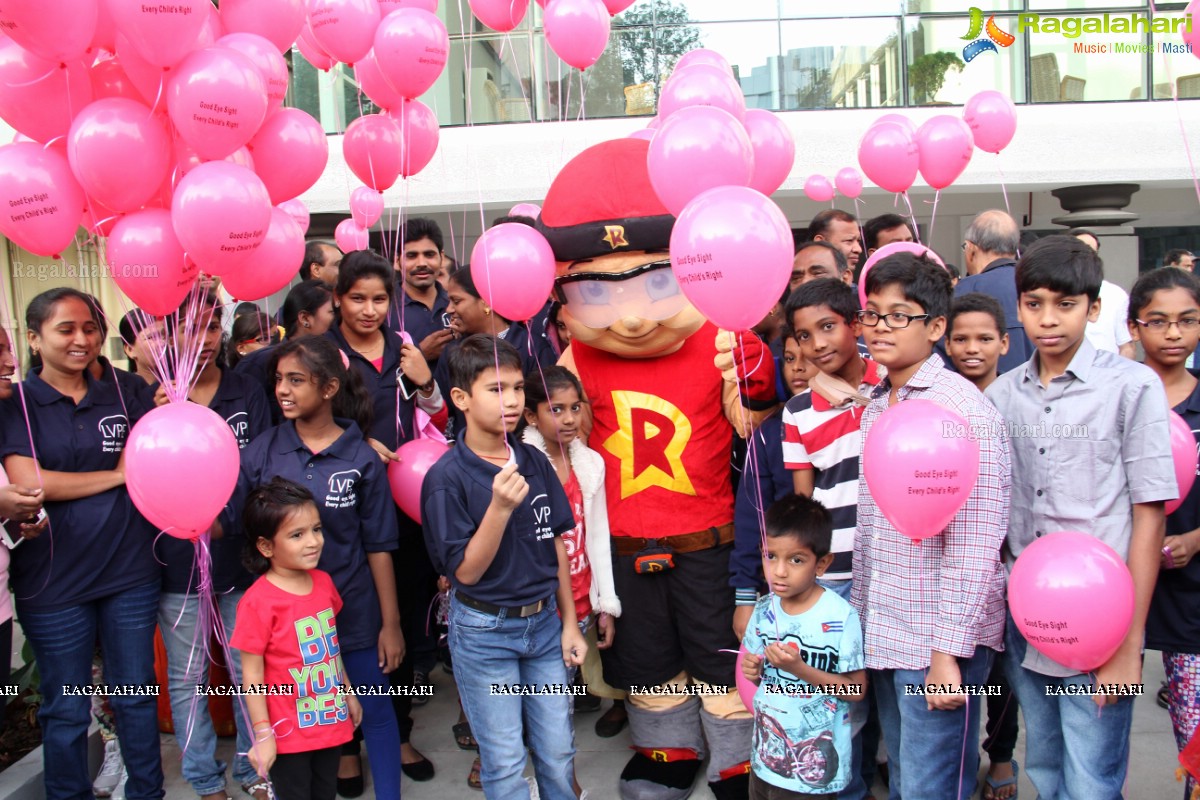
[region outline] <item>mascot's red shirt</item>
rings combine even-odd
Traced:
[[[733,429],[724,416],[722,404],[723,379],[713,362],[717,328],[708,322],[676,352],[656,358],[634,359],[618,357],[575,340],[570,347],[595,418],[588,446],[602,454],[606,465],[606,487],[611,535],[656,538],[690,533],[729,523],[734,515],[729,463]]]

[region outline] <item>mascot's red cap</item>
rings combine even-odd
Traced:
[[[537,227],[549,242],[558,261],[575,261],[623,251],[664,250],[668,248],[674,218],[659,200],[650,182],[647,169],[648,141],[625,138],[600,143],[585,150],[563,167],[553,182],[543,203]]]

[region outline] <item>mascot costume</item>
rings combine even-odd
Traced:
[[[573,340],[559,362],[579,375],[593,414],[588,445],[604,457],[616,588],[623,606],[612,650],[605,652],[605,679],[614,686],[631,690],[627,705],[635,753],[621,775],[621,796],[627,800],[677,800],[688,797],[704,757],[708,757],[707,780],[717,798],[747,798],[752,719],[733,687],[736,658],[738,644],[731,625],[735,601],[729,578],[734,506],[729,459],[735,430],[747,431],[755,412],[775,406],[773,361],[752,333],[735,352],[718,353],[717,341],[731,341],[689,303],[676,281],[667,252],[674,219],[653,192],[646,169],[648,142],[623,138],[595,145],[571,160],[552,183],[537,226],[551,244],[558,264],[554,291]]]

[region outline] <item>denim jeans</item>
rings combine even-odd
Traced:
[[[850,719],[852,732],[851,747],[851,762],[852,766],[848,785],[837,796],[838,800],[863,800],[867,797],[869,788],[863,776],[863,729],[866,724],[870,709],[871,702],[869,697],[864,697],[861,701],[850,704]],[[833,592],[849,603],[852,581],[848,579],[842,580],[830,580],[818,577],[817,583],[824,588]]]
[[[196,685],[208,685],[209,662],[200,648],[196,633],[200,600],[196,592],[186,594],[164,593],[160,597],[158,619],[168,658],[168,686],[176,739],[182,753],[182,774],[199,796],[217,793],[224,789],[226,764],[216,759],[217,737],[212,724],[207,698],[196,694]],[[216,596],[226,636],[232,638],[237,605],[245,591],[224,592]],[[236,753],[248,753],[251,741],[249,730],[250,721],[242,698],[234,697],[234,715],[237,727]],[[234,762],[233,778],[240,785],[251,785],[258,782],[257,774],[244,755],[236,755]],[[242,684],[240,652],[231,648],[226,655],[232,682],[236,685]],[[202,639],[208,640],[211,633],[205,632]]]
[[[985,697],[968,695],[965,704],[952,711],[930,710],[924,695],[905,695],[905,685],[926,684],[926,670],[870,670],[869,677],[877,701],[881,726],[888,753],[891,800],[968,800],[974,793],[979,765],[979,728]],[[972,686],[985,685],[996,652],[980,645],[970,659],[958,658],[962,684]]]
[[[1019,703],[1026,730],[1026,773],[1042,800],[1114,800],[1121,797],[1127,770],[1134,697],[1122,697],[1114,704],[1100,709],[1090,696],[1047,696],[1048,687],[1092,684],[1092,678],[1087,675],[1057,678],[1042,675],[1020,666],[1028,645],[1010,616],[1007,623],[1005,664],[1009,683]]]
[[[54,611],[40,611],[17,600],[18,620],[32,645],[40,673],[43,699],[38,716],[43,735],[46,800],[90,800],[94,797],[88,769],[87,740],[91,706],[90,696],[65,694],[64,687],[88,687],[92,681],[92,658],[97,635],[103,652],[105,681],[108,685],[155,686],[153,640],[159,600],[158,581],[99,599]],[[111,696],[128,776],[124,795],[130,800],[159,800],[164,796],[156,702],[152,695]]]
[[[478,744],[482,761],[481,778],[487,800],[516,800],[530,795],[522,775],[525,763],[525,741],[531,746],[541,800],[575,800],[572,779],[574,748],[569,713],[570,698],[565,694],[492,694],[492,684],[515,687],[567,686],[566,673],[561,650],[562,625],[553,598],[541,612],[524,619],[490,615],[462,605],[455,597],[451,602],[449,639],[460,697]]]

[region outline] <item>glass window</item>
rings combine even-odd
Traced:
[[[530,61],[529,33],[514,32],[507,35],[451,39],[449,56],[445,68],[435,85],[419,99],[434,111],[441,125],[485,124],[503,122],[528,122],[533,119],[531,107],[533,100],[530,90],[533,80]]]
[[[1030,11],[1051,10],[1063,10],[1109,8],[1132,7],[1146,8],[1149,4],[1144,0],[1028,0],[1028,7]]]
[[[904,10],[905,0],[844,0],[834,3],[815,2],[811,0],[780,0],[780,17],[785,19],[792,18],[827,18],[850,17],[899,16]]]
[[[907,8],[905,13],[911,14],[934,13],[965,14],[973,4],[962,0],[907,0],[906,4]],[[984,7],[985,16],[1006,11],[1019,11],[1025,9],[1024,0],[990,0],[985,4],[978,4]]]
[[[451,0],[438,3],[436,15],[445,25],[450,38],[473,34],[498,36],[502,35],[483,24],[471,11],[467,0]],[[524,17],[515,30],[517,32],[529,30],[536,12],[541,12],[534,0],[529,0],[528,8]],[[540,16],[536,21],[540,25]]]
[[[613,29],[604,52],[593,66],[582,72],[562,62],[549,47],[540,33],[534,37],[534,47],[538,71],[537,90],[537,118],[543,120],[570,120],[643,115],[653,113],[654,94],[652,81],[642,81],[650,87],[638,87],[633,79],[627,79],[627,65],[631,69],[638,63],[653,69],[653,59],[645,59],[645,49],[652,40],[650,29]]]
[[[899,17],[874,19],[830,19],[811,21],[785,21],[781,24],[782,56],[780,62],[781,110],[793,110],[807,108],[859,108],[901,105],[899,34]],[[807,42],[820,42],[821,46],[795,46]]]
[[[1024,38],[1015,35],[1016,17],[995,17],[998,43],[983,30],[975,41],[964,38],[978,24],[969,17],[906,18],[906,31],[908,46],[908,69],[909,100],[912,105],[962,105],[976,92],[992,89],[1002,92],[1017,102],[1024,102],[1025,90]],[[992,46],[988,49],[982,49],[974,42],[985,42]]]
[[[1091,32],[1086,30],[1088,19],[1103,25],[1103,17],[1078,17],[1041,15],[1037,32],[1028,30],[1030,56],[1029,63],[1031,102],[1111,101],[1145,98],[1146,68],[1150,39],[1148,33]],[[1111,14],[1109,23],[1130,21],[1130,14]],[[1146,24],[1146,14],[1136,14],[1142,25]]]
[[[1183,13],[1157,14],[1154,20],[1167,19],[1174,32],[1168,33],[1158,32],[1153,34],[1154,55],[1151,60],[1153,75],[1153,99],[1170,99],[1172,95],[1172,82],[1177,86],[1179,98],[1200,98],[1200,65],[1190,50],[1190,46],[1182,42],[1180,33],[1186,24]],[[1193,24],[1200,24],[1200,20],[1194,20]]]
[[[306,112],[317,119],[321,119],[318,82],[320,74],[303,56],[298,49],[290,50],[291,57],[291,83],[288,98],[289,104]]]

